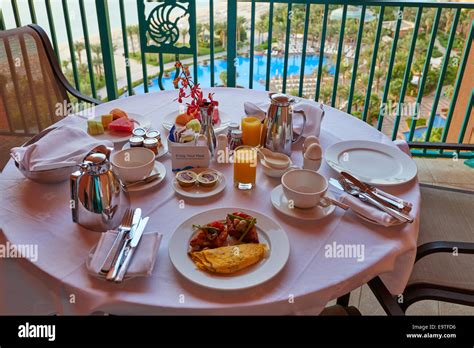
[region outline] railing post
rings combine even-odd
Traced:
[[[118,95],[116,81],[112,39],[110,32],[110,27],[108,11],[108,0],[96,0],[96,7],[102,54],[104,68],[104,72],[106,80],[106,85],[108,100],[116,99]]]
[[[228,18],[227,32],[228,36],[227,49],[227,87],[236,87],[236,64],[237,42],[236,34],[237,28],[237,0],[228,0],[227,8]]]
[[[2,9],[0,7],[0,30],[5,30],[5,24],[4,20],[3,13]]]

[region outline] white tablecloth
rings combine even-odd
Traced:
[[[24,179],[10,161],[0,178],[0,226],[3,231],[1,243],[38,245],[38,259],[35,263],[25,259],[0,259],[0,314],[84,314],[100,311],[116,314],[264,314],[319,313],[328,301],[359,287],[375,276],[380,275],[391,292],[397,294],[403,291],[414,263],[418,229],[420,198],[417,180],[387,190],[414,203],[413,213],[418,217],[414,223],[398,227],[384,228],[363,222],[352,213],[337,209],[328,219],[312,222],[296,221],[281,214],[273,208],[270,199],[270,192],[280,181],[263,175],[259,167],[256,189],[251,192],[239,192],[232,187],[232,165],[213,165],[228,177],[228,186],[221,195],[200,201],[184,199],[185,208],[180,210],[180,200],[171,187],[172,175],[168,175],[162,183],[149,192],[136,192],[131,194],[132,207],[141,207],[151,218],[147,229],[159,231],[164,235],[152,277],[113,284],[93,278],[86,273],[85,260],[89,251],[99,239],[99,234],[84,229],[72,222],[69,206],[69,182],[53,185],[42,185]],[[191,283],[175,270],[168,257],[168,243],[175,228],[186,218],[199,212],[218,207],[243,207],[261,212],[278,221],[286,231],[291,245],[289,261],[281,273],[271,280],[252,289],[226,292],[210,290]],[[340,111],[327,107],[320,141],[324,149],[336,142],[351,139],[370,140],[394,145],[389,139],[372,127]],[[104,113],[114,107],[149,116],[154,127],[161,130],[161,117],[179,108],[174,100],[176,91],[167,91],[121,99],[99,106],[97,112]],[[265,100],[267,93],[241,89],[214,88],[215,97],[220,103],[219,107],[237,121],[242,117],[244,101],[260,102]],[[324,246],[334,242],[341,244],[364,244],[365,258],[362,263],[353,258],[325,258]],[[300,145],[295,147],[292,159],[296,164],[302,164]],[[327,177],[336,176],[335,172],[323,162],[320,172]],[[171,161],[168,155],[160,159],[171,174]],[[76,117],[70,117],[62,122],[84,122]]]

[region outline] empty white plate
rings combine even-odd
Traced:
[[[338,172],[346,171],[352,174],[360,180],[373,185],[395,185],[404,183],[413,179],[417,173],[417,168],[415,162],[407,155],[400,150],[395,146],[391,146],[376,142],[355,140],[353,141],[345,141],[334,144],[327,149],[324,157],[329,166]]]

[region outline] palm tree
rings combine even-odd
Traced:
[[[186,44],[186,37],[189,31],[188,29],[184,28],[181,31],[181,33],[183,41],[183,46],[187,45]]]
[[[242,16],[238,16],[237,19],[237,42],[242,41],[241,38],[241,33],[244,32],[245,34],[245,30],[246,18]]]
[[[67,71],[68,69],[68,65],[69,67],[70,61],[68,60],[62,60],[61,63],[63,70],[63,71]]]
[[[102,58],[102,52],[100,44],[92,44],[91,47],[91,49],[95,56],[93,59],[93,64],[96,70],[97,75],[100,77],[102,77],[102,67],[103,63]]]
[[[82,63],[81,52],[85,49],[85,45],[84,42],[80,41],[76,41],[74,44],[74,49],[76,53],[78,58],[79,64],[80,66]]]
[[[220,22],[221,23],[216,23],[214,28],[216,35],[218,35],[222,44],[223,47],[226,47],[226,42],[227,28],[226,23]]]
[[[138,38],[139,32],[139,26],[137,25],[133,25],[131,26],[127,26],[126,30],[128,35],[130,39],[133,54],[135,54],[136,50],[135,49],[135,45],[134,36],[137,36]]]
[[[263,41],[263,37],[262,39],[263,33],[264,33],[268,31],[268,25],[269,21],[268,17],[268,13],[265,13],[261,15],[259,20],[256,22],[255,27],[256,30],[259,35],[259,44]]]

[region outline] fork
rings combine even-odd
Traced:
[[[122,221],[118,228],[118,232],[116,237],[113,243],[111,248],[108,253],[107,256],[102,265],[99,274],[106,275],[110,269],[114,261],[117,256],[118,250],[123,239],[126,233],[130,231],[131,227],[133,214],[131,209],[127,209],[124,214]]]
[[[385,206],[378,202],[368,195],[356,188],[351,185],[343,178],[339,178],[338,181],[345,191],[351,195],[358,197],[362,201],[370,204],[378,208],[391,216],[396,219],[402,222],[409,222],[409,223],[413,222],[413,219],[407,215]]]

